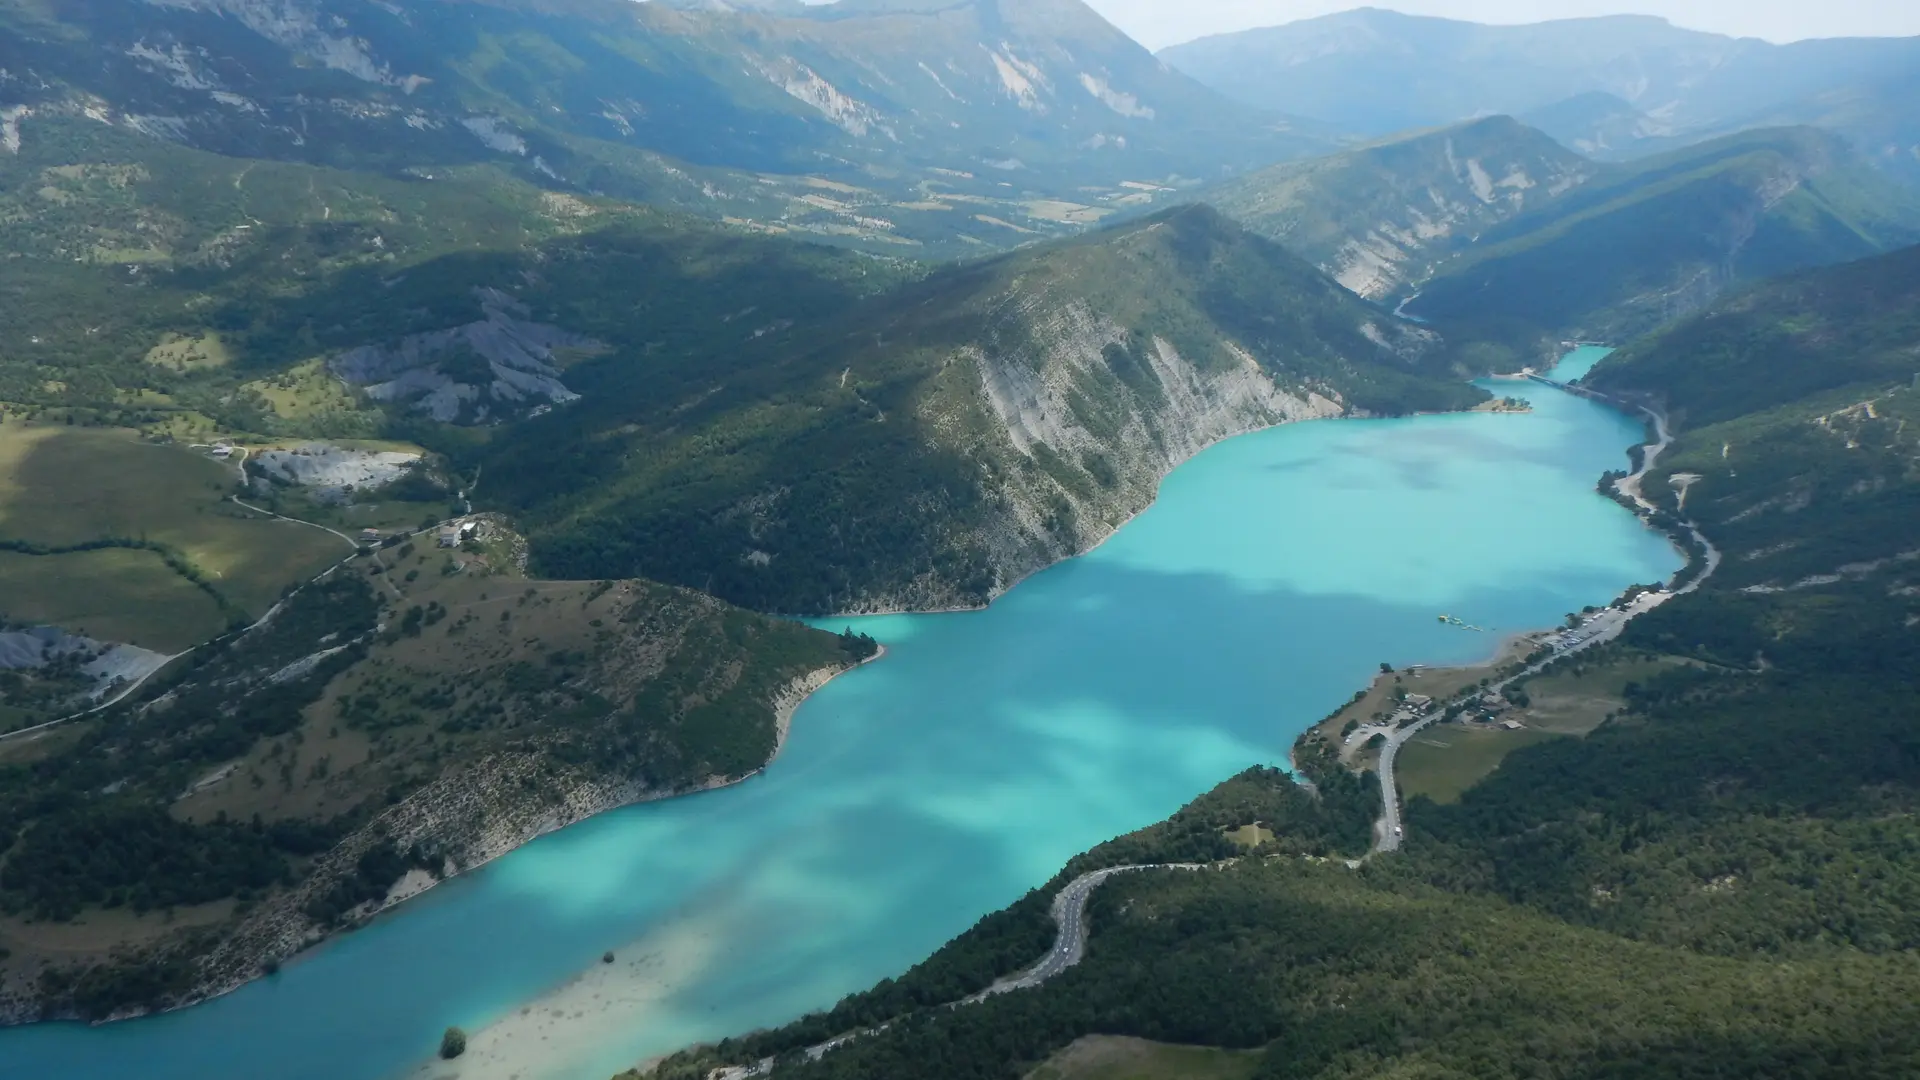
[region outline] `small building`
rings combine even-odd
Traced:
[[[1404,700],[1407,705],[1417,709],[1423,709],[1432,703],[1433,699],[1429,696],[1420,694],[1408,694]]]
[[[444,548],[454,548],[464,542],[478,537],[479,521],[464,520],[442,526],[437,534],[438,546]]]
[[[211,456],[217,459],[224,460],[230,458],[235,449],[231,444],[215,444],[210,451]]]
[[[1507,730],[1521,730],[1524,726],[1520,721],[1512,719],[1508,719],[1500,722],[1500,726]]]
[[[360,531],[359,536],[360,540],[364,543],[373,544],[379,543],[383,538],[381,531],[375,528],[365,528]]]

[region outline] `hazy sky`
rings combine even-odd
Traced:
[[[1861,35],[1920,35],[1920,0],[1374,0],[1373,5],[1406,12],[1494,23],[1517,23],[1627,12],[1660,15],[1681,26],[1740,36],[1754,36],[1782,42],[1806,38]],[[1087,0],[1113,22],[1153,49],[1210,34],[1282,23],[1363,6],[1365,0]]]

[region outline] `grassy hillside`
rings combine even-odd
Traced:
[[[9,1015],[86,1015],[176,1002],[251,979],[319,936],[379,909],[409,873],[416,886],[504,853],[551,823],[745,776],[770,760],[797,690],[862,658],[869,645],[746,613],[700,594],[639,581],[529,581],[514,569],[523,541],[491,523],[476,541],[448,550],[423,540],[387,548],[384,564],[362,557],[295,596],[270,624],[199,652],[133,705],[58,730],[50,739],[0,744],[0,986]],[[84,914],[90,929],[78,954],[60,926]]]
[[[251,620],[263,614],[288,586],[305,580],[351,552],[351,545],[318,530],[270,519],[224,501],[238,487],[235,470],[188,448],[145,444],[126,431],[14,423],[0,426],[0,542],[21,558],[40,558],[51,589],[64,592],[72,607],[41,611],[33,618],[85,633],[96,629],[81,614],[111,612],[121,631],[100,636],[173,653],[214,635],[221,627],[192,615],[208,599],[229,619]],[[61,560],[103,545],[137,553],[179,579],[164,601],[143,584],[146,575],[107,575],[89,584],[86,573],[53,569]],[[18,622],[26,615],[0,595],[0,613]],[[176,599],[183,605],[177,621],[167,607]],[[116,583],[123,579],[130,589],[123,602]]]
[[[1209,190],[1203,197],[1252,231],[1287,245],[1363,296],[1381,298],[1418,284],[1449,249],[1510,218],[1546,204],[1599,173],[1600,168],[1542,134],[1507,117],[1494,117],[1452,127],[1397,137],[1335,155],[1273,166]]]
[[[1204,208],[1185,208],[1074,240],[940,271],[825,322],[749,337],[720,356],[639,360],[638,341],[609,326],[614,353],[575,370],[583,401],[497,436],[474,459],[485,468],[481,499],[519,515],[529,526],[535,568],[565,577],[639,575],[696,587],[761,610],[816,612],[983,603],[1026,573],[1086,548],[1147,502],[1168,469],[1218,438],[1285,420],[1355,411],[1383,414],[1470,406],[1481,394],[1422,364],[1429,337],[1349,295],[1307,263]]]
[[[1527,335],[1622,341],[1699,309],[1731,286],[1803,268],[1838,263],[1890,250],[1920,238],[1920,201],[1873,170],[1833,137],[1810,129],[1784,129],[1743,134],[1608,171],[1545,207],[1489,229],[1426,283],[1413,310],[1458,333],[1526,339]]]

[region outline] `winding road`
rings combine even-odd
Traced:
[[[1089,872],[1072,880],[1055,895],[1051,911],[1056,924],[1056,937],[1047,954],[1021,973],[1001,979],[984,990],[937,1008],[957,1008],[981,1002],[998,995],[1038,987],[1078,964],[1084,957],[1089,933],[1085,908],[1096,888],[1116,875],[1156,869],[1195,871],[1214,869],[1236,860],[1216,864],[1182,863],[1124,865]],[[753,1064],[715,1070],[708,1080],[744,1080],[773,1072],[776,1059],[765,1058]],[[845,1034],[806,1049],[808,1060],[818,1060],[827,1053],[857,1039],[886,1030],[885,1025]]]
[[[1089,932],[1085,919],[1086,907],[1092,894],[1101,884],[1116,875],[1154,869],[1168,869],[1194,871],[1212,868],[1210,864],[1181,863],[1125,865],[1089,872],[1073,880],[1054,897],[1052,913],[1057,929],[1055,943],[1048,953],[1024,972],[1001,980],[986,989],[954,1004],[971,1004],[999,994],[1036,987],[1068,970],[1083,959]]]
[[[1702,571],[1683,586],[1666,592],[1641,594],[1625,610],[1607,609],[1586,624],[1587,636],[1485,689],[1497,695],[1516,682],[1537,674],[1557,660],[1617,639],[1630,621],[1674,597],[1695,592],[1719,567],[1722,555],[1691,520],[1683,520],[1683,525],[1702,551]],[[1432,706],[1426,714],[1411,725],[1386,732],[1378,766],[1383,802],[1382,816],[1375,823],[1374,854],[1398,851],[1404,837],[1394,766],[1400,746],[1445,715],[1443,710]],[[1648,516],[1659,511],[1640,491],[1641,482],[1674,441],[1665,416],[1651,407],[1634,405],[1595,391],[1558,382],[1530,373],[1531,380],[1645,415],[1654,424],[1655,442],[1643,444],[1639,468],[1614,483],[1617,491],[1633,501]]]

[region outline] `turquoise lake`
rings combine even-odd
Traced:
[[[1213,448],[1167,478],[1158,503],[1094,552],[1029,579],[985,613],[846,620],[888,644],[888,657],[832,684],[801,708],[785,753],[763,776],[723,792],[620,810],[540,840],[290,964],[278,975],[184,1013],[106,1026],[42,1025],[0,1032],[0,1077],[39,1080],[379,1080],[416,1074],[449,1024],[476,1033],[473,1054],[418,1076],[598,1080],[653,1054],[785,1020],[905,969],[982,916],[1049,878],[1075,852],[1158,819],[1249,764],[1283,764],[1293,738],[1360,688],[1380,662],[1441,664],[1485,659],[1503,633],[1538,627],[1679,568],[1677,552],[1593,489],[1601,471],[1621,467],[1641,425],[1605,408],[1546,387],[1502,382],[1489,388],[1534,401],[1535,412],[1305,423],[1245,436]],[[1439,624],[1439,612],[1488,629],[1481,634]],[[559,999],[527,1005],[584,972]]]

